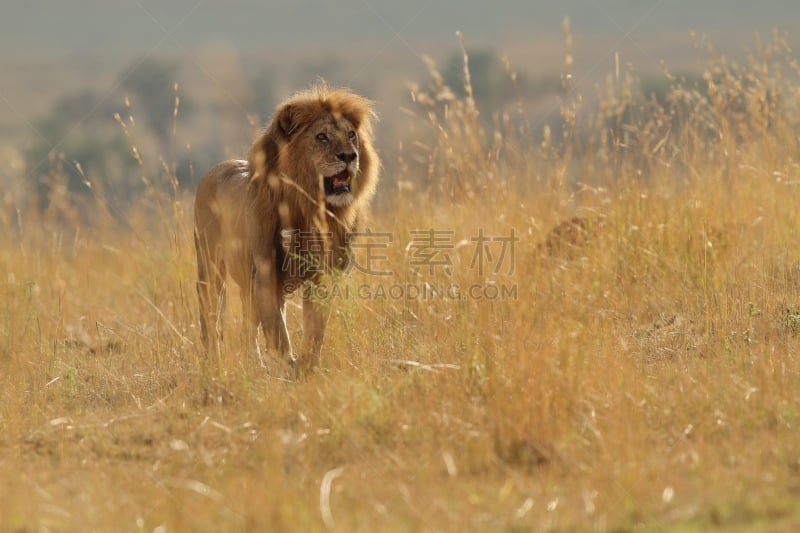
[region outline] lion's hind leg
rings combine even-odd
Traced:
[[[206,350],[214,349],[219,350],[222,334],[226,295],[226,268],[218,238],[213,238],[214,228],[209,228],[200,234],[196,233],[195,238],[197,257],[198,276],[197,289],[200,313],[200,322],[202,339]]]

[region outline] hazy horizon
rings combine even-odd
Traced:
[[[477,0],[451,1],[410,0],[401,4],[387,0],[347,0],[342,2],[289,0],[265,3],[254,0],[232,0],[221,4],[194,0],[121,2],[85,1],[79,6],[48,0],[35,0],[6,4],[0,26],[0,45],[3,55],[25,53],[139,53],[170,46],[193,48],[211,43],[226,43],[235,47],[273,48],[282,51],[324,49],[333,45],[367,43],[412,45],[415,40],[433,41],[450,39],[455,31],[462,31],[476,43],[484,45],[543,34],[559,34],[561,20],[568,16],[575,32],[612,35],[643,42],[657,33],[685,32],[690,28],[713,34],[764,32],[776,28],[791,31],[797,27],[800,4],[787,0],[778,0],[757,4],[744,0],[708,0],[701,2],[686,0],[650,0],[639,2],[624,0],[568,0],[557,2],[510,0],[490,5]]]

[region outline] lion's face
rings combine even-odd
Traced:
[[[326,112],[309,127],[304,140],[305,148],[304,152],[309,156],[316,171],[322,178],[326,200],[329,205],[339,207],[346,206],[353,202],[352,184],[359,171],[359,143],[358,132],[352,123],[345,117]]]
[[[259,187],[264,184],[274,187],[280,185],[280,180],[263,179],[272,176],[289,178],[303,194],[296,196],[290,186],[281,193],[291,196],[298,205],[310,199],[313,204],[307,207],[317,209],[316,199],[324,193],[326,205],[335,211],[335,219],[353,225],[361,207],[367,203],[374,193],[379,167],[378,157],[372,146],[372,120],[375,116],[369,101],[346,90],[330,90],[323,86],[297,94],[279,106],[265,131],[252,145],[248,158],[251,171],[250,182]]]

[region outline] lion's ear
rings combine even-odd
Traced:
[[[282,135],[288,139],[294,133],[297,128],[296,113],[295,106],[288,104],[280,108],[277,113],[275,119],[274,119],[278,130]]]

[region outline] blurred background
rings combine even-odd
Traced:
[[[390,186],[401,139],[409,139],[410,88],[427,82],[431,60],[454,92],[463,91],[463,55],[455,32],[462,32],[467,48],[475,98],[485,121],[508,109],[523,115],[537,133],[548,123],[557,128],[559,103],[567,91],[583,94],[588,106],[608,75],[634,70],[644,93],[657,97],[669,88],[664,69],[687,80],[700,79],[709,53],[719,53],[736,62],[775,31],[787,31],[789,46],[797,45],[800,4],[789,0],[702,0],[589,0],[480,2],[473,0],[388,0],[172,1],[134,0],[63,2],[53,0],[5,1],[0,26],[0,200],[7,206],[47,207],[57,175],[64,194],[80,196],[100,187],[120,211],[143,190],[143,183],[160,173],[176,177],[178,186],[190,192],[205,169],[223,158],[241,156],[276,104],[291,93],[323,79],[333,85],[350,87],[375,100],[381,119],[377,143],[385,161],[384,186]],[[572,63],[567,67],[563,23],[569,18]]]

